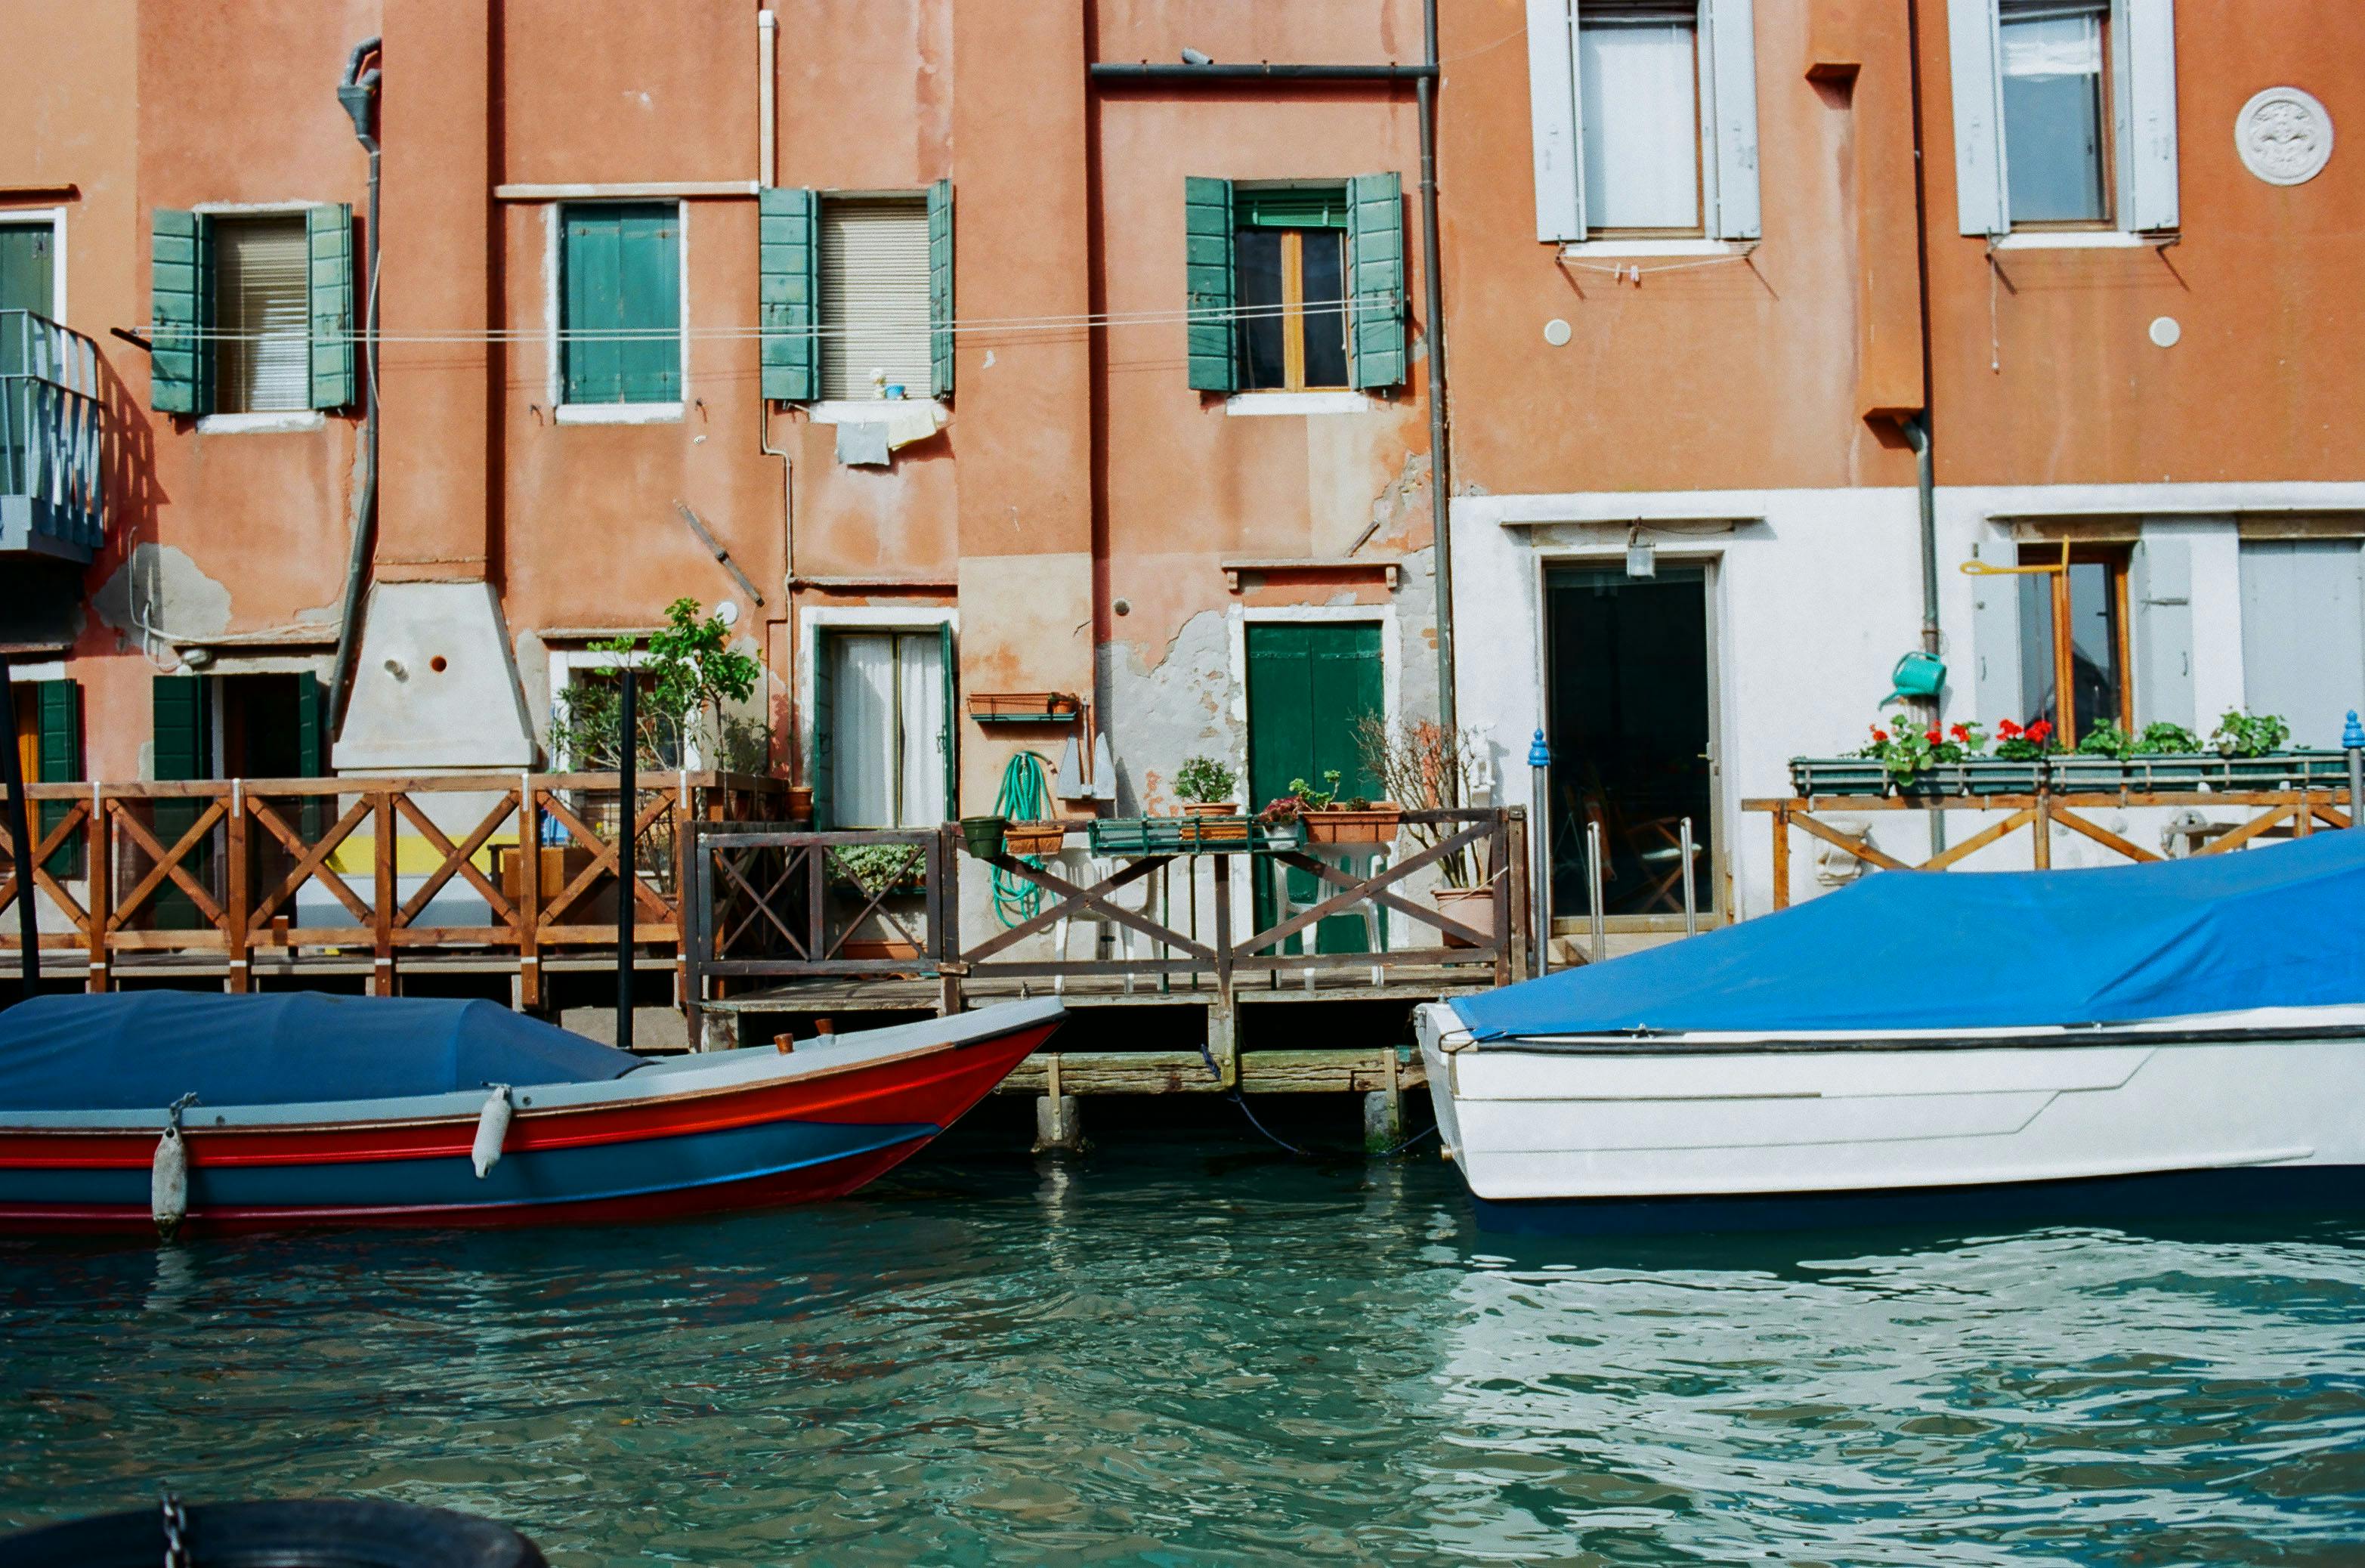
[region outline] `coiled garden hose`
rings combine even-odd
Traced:
[[[1014,754],[1006,766],[992,812],[1013,823],[1048,821],[1050,787],[1049,766],[1046,758],[1029,750]],[[1013,876],[996,868],[992,872],[993,908],[998,922],[1005,930],[1035,916],[1040,911],[1043,890],[1037,884]],[[1040,867],[1041,857],[1023,857],[1026,864]]]

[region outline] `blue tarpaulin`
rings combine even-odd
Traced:
[[[1881,872],[1802,905],[1698,937],[1452,1002],[1476,1038],[1634,1031],[1887,1031],[2133,1022],[2274,1005],[2365,1003],[2365,832],[2344,831],[2200,858],[2121,868],[2013,873]]]
[[[0,1110],[160,1109],[193,1092],[208,1106],[311,1103],[442,1093],[501,1082],[516,1085],[607,1081],[639,1067],[642,1059],[486,1001],[346,997],[304,992],[237,995],[165,991],[41,995],[0,1012]]]

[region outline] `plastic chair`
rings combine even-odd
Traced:
[[[1124,863],[1116,858],[1093,856],[1088,848],[1064,848],[1046,864],[1059,875],[1080,887],[1092,887],[1117,873]],[[1081,916],[1093,926],[1093,957],[1098,958],[1101,936],[1114,930],[1121,935],[1126,969],[1123,988],[1127,994],[1134,992],[1136,978],[1130,968],[1140,935],[1132,927],[1096,913]],[[1165,874],[1162,868],[1109,895],[1111,902],[1149,917],[1153,887]],[[1067,961],[1070,926],[1081,917],[1070,915],[1057,920],[1052,930],[1055,960]],[[1064,994],[1066,975],[1055,977],[1054,995]]]
[[[1300,852],[1358,880],[1367,880],[1384,872],[1392,859],[1392,845],[1387,843],[1307,845]],[[1274,867],[1276,901],[1283,923],[1342,890],[1328,880],[1318,880],[1311,895],[1302,900],[1294,895],[1287,868]],[[1367,950],[1375,955],[1384,951],[1385,919],[1375,902],[1367,897],[1339,913],[1361,917],[1365,926]],[[1301,943],[1310,952],[1316,947],[1319,924],[1301,935]],[[1372,985],[1383,985],[1382,969],[1374,962],[1370,970]],[[1304,971],[1305,989],[1315,990],[1315,970],[1310,967]]]

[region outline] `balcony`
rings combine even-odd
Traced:
[[[22,562],[28,556],[87,566],[105,538],[101,483],[101,420],[95,347],[91,340],[36,313],[0,309],[0,561]]]

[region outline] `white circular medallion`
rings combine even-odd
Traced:
[[[2160,348],[2173,347],[2180,339],[2181,333],[2180,325],[2174,317],[2163,316],[2155,319],[2150,324],[2148,333],[2151,342]]]
[[[1569,323],[1564,319],[1555,318],[1547,321],[1543,330],[1543,336],[1548,344],[1554,347],[1564,346],[1571,340],[1572,330]]]
[[[740,615],[740,610],[734,600],[725,599],[717,604],[713,617],[726,628],[734,626]]]
[[[2260,180],[2278,185],[2296,185],[2314,178],[2326,166],[2333,148],[2333,127],[2326,108],[2315,95],[2295,87],[2278,85],[2254,94],[2237,114],[2235,129],[2237,151],[2245,166]]]

